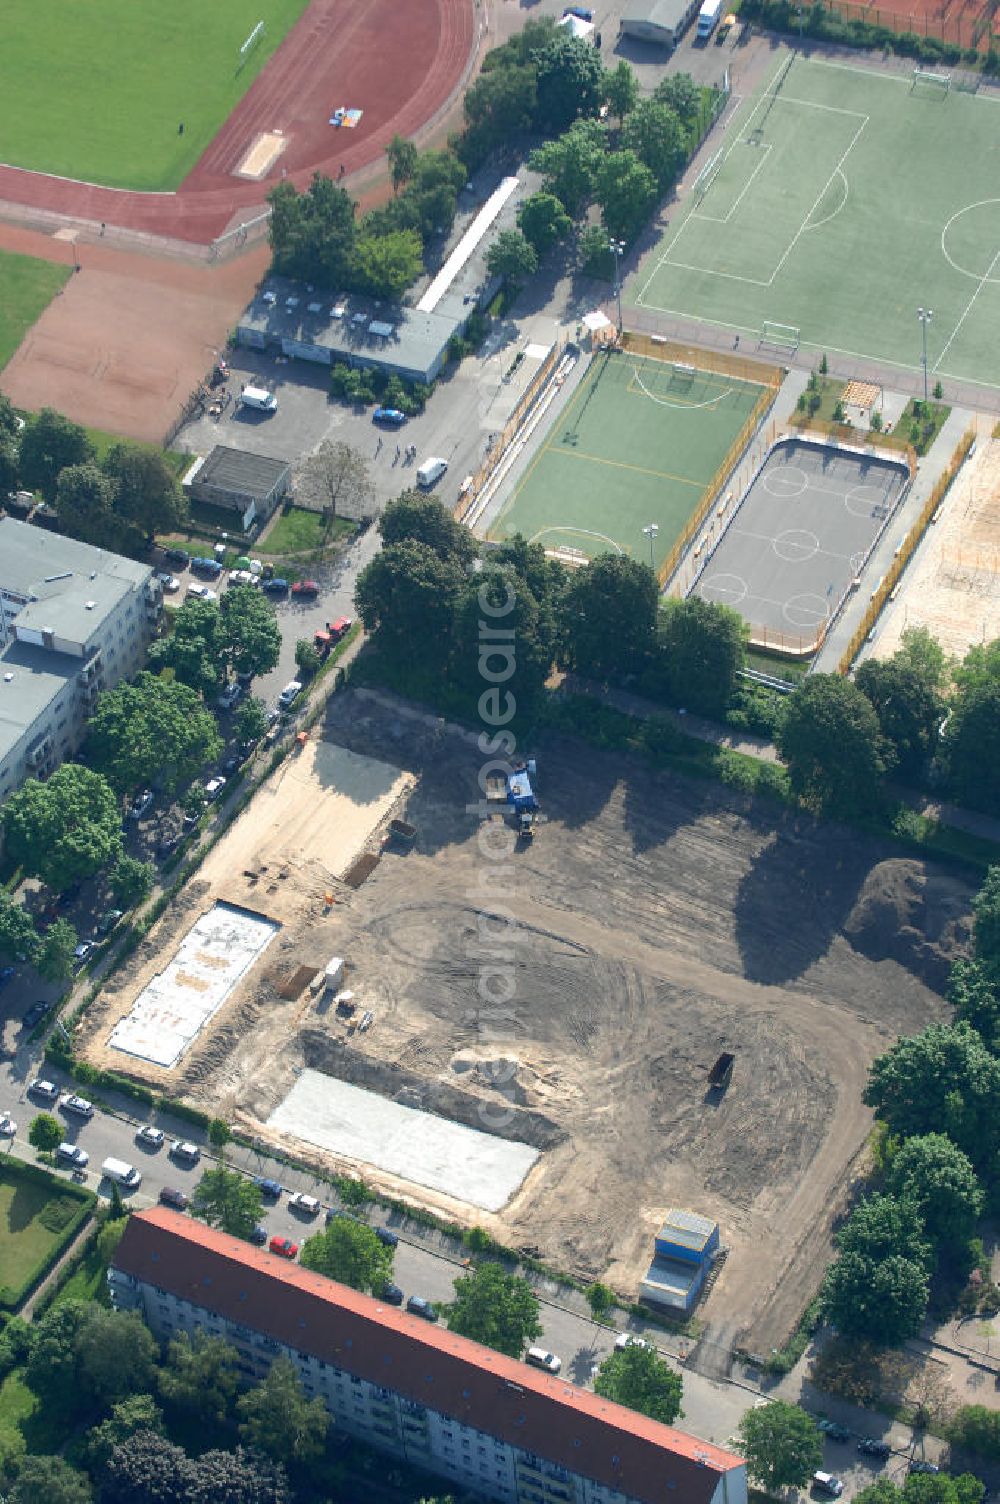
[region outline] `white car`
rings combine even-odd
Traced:
[[[145,1147],[155,1149],[162,1146],[165,1136],[162,1129],[149,1125],[143,1125],[136,1134],[136,1141]]]
[[[89,1163],[89,1153],[81,1147],[70,1142],[65,1141],[60,1143],[55,1152],[57,1160],[63,1163],[71,1165],[75,1168],[82,1169]]]
[[[167,572],[161,572],[156,577],[161,586],[162,590],[166,593],[172,594],[178,592],[180,588],[180,580],[174,575]]]
[[[224,710],[230,710],[240,701],[243,692],[241,685],[235,681],[228,684],[217,698],[217,707]]]
[[[9,1112],[2,1112],[0,1115],[0,1135],[13,1137],[16,1133],[17,1129],[17,1124],[12,1118]]]
[[[216,601],[219,593],[207,586],[193,581],[187,588],[187,598],[191,598],[204,601]]]
[[[35,1078],[30,1084],[27,1090],[29,1094],[51,1103],[59,1097],[59,1088],[52,1082],[43,1078]]]
[[[289,1199],[288,1203],[291,1208],[299,1211],[311,1217],[317,1215],[320,1209],[320,1202],[316,1197],[302,1192],[295,1192]]]
[[[639,1337],[631,1333],[626,1332],[621,1334],[616,1338],[615,1345],[616,1350],[622,1350],[630,1347],[649,1348],[653,1345],[646,1340]]]
[[[204,791],[209,801],[214,800],[221,792],[227,781],[225,777],[221,776],[217,776],[208,781],[205,786]]]
[[[562,1365],[559,1357],[541,1348],[532,1346],[528,1348],[525,1358],[525,1362],[530,1365],[544,1370],[553,1375],[560,1373]]]
[[[196,1145],[189,1141],[173,1140],[169,1152],[170,1156],[181,1162],[192,1165],[197,1163],[201,1157],[201,1149]]]
[[[60,1104],[63,1111],[74,1115],[88,1119],[94,1115],[94,1109],[92,1103],[88,1100],[74,1094],[64,1097]]]

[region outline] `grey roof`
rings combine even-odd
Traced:
[[[8,645],[0,660],[0,761],[4,760],[17,746],[25,734],[48,708],[67,680],[72,679],[80,672],[81,660],[75,656],[51,651],[31,644],[15,641]]]
[[[692,0],[629,0],[623,10],[621,20],[622,27],[633,23],[644,23],[673,31],[691,11]]]
[[[219,445],[214,447],[192,480],[193,488],[205,485],[262,501],[270,497],[274,490],[288,474],[290,467],[287,461]]]
[[[29,598],[17,616],[17,625],[39,631],[47,630],[74,641],[87,642],[124,597],[143,586],[152,573],[151,567],[11,518],[0,519],[0,587]]]

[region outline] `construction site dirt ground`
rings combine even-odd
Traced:
[[[505,1242],[537,1250],[556,1267],[602,1277],[634,1297],[666,1208],[684,1207],[718,1219],[728,1258],[702,1310],[717,1341],[765,1351],[785,1338],[814,1290],[831,1251],[831,1222],[846,1204],[872,1122],[861,1100],[870,1061],[896,1038],[946,1014],[941,994],[951,956],[968,942],[970,889],[961,879],[836,826],[825,826],[710,784],[693,783],[570,740],[546,736],[535,750],[544,820],[532,845],[493,859],[477,808],[482,755],[473,736],[389,698],[358,690],[334,695],[327,712],[326,739],[411,774],[414,785],[400,807],[419,831],[412,851],[386,849],[366,882],[354,890],[312,860],[286,863],[272,894],[244,890],[242,902],[281,917],[284,927],[262,961],[172,1073],[150,1070],[147,1078],[266,1141],[278,1141],[266,1122],[305,1066],[543,1150],[507,1207],[494,1217],[358,1165],[378,1189],[486,1226]],[[182,935],[220,886],[200,877],[155,927],[114,993],[102,994],[85,1020],[86,1057],[105,1065],[108,1028],[143,977],[163,967]],[[298,968],[319,968],[333,953],[345,957],[356,1010],[352,1021],[302,990],[285,1000],[277,986]],[[722,1048],[736,1053],[732,1083],[722,1097],[707,1090],[707,1073]],[[285,1146],[328,1172],[345,1166],[292,1139]],[[301,795],[320,821],[314,791],[304,782]],[[367,1033],[353,1027],[363,1009],[374,1015]],[[385,814],[367,844],[378,851]]]

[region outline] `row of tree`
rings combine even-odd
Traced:
[[[87,429],[47,407],[28,419],[23,427],[8,399],[0,393],[0,494],[20,488],[40,493],[54,506],[61,528],[69,537],[132,556],[148,548],[156,532],[174,529],[185,520],[188,506],[177,478],[159,450],[124,442],[113,444],[99,461]]]

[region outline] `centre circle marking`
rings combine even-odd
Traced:
[[[789,625],[797,629],[813,629],[819,626],[829,618],[829,606],[823,597],[809,592],[790,596],[785,602],[781,612]]]
[[[819,539],[815,534],[803,529],[788,529],[772,538],[772,549],[776,557],[786,563],[806,562],[819,552]]]
[[[801,495],[806,491],[809,483],[807,475],[798,466],[786,465],[772,472],[765,471],[760,482],[763,489],[769,494],[779,499],[789,500]]]
[[[879,486],[861,484],[852,488],[843,495],[845,509],[849,514],[858,518],[870,517],[874,508],[884,504],[885,498],[884,492]]]
[[[988,262],[981,271],[974,271],[961,264],[950,252],[947,245],[947,238],[955,222],[964,216],[980,209],[1000,206],[1000,199],[992,198],[982,200],[969,205],[953,214],[945,224],[941,234],[941,250],[945,259],[954,270],[976,282],[1000,283],[1000,275],[990,276],[995,260]],[[995,233],[986,239],[988,243],[995,244],[996,237]]]
[[[747,582],[741,577],[732,573],[720,572],[703,579],[700,586],[700,592],[703,597],[735,608],[746,598],[748,591]]]

